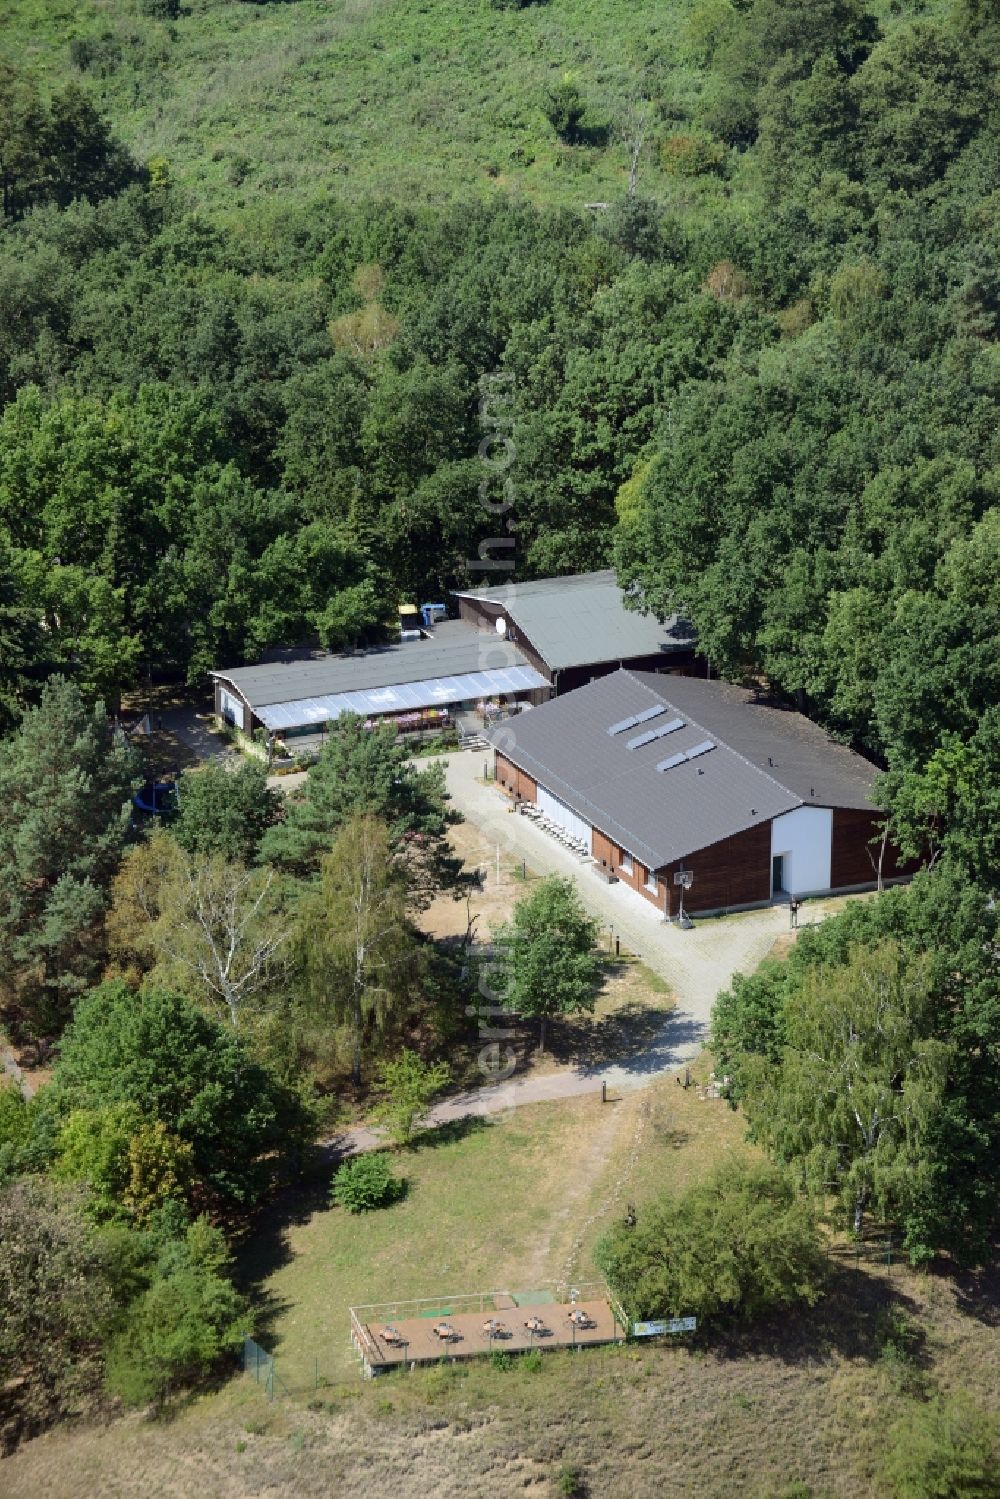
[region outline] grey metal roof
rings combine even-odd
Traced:
[[[311,724],[323,724],[337,719],[342,713],[351,712],[367,717],[381,714],[405,712],[426,707],[440,707],[467,700],[474,700],[550,686],[547,680],[531,666],[515,667],[405,683],[340,694],[332,694],[257,707],[254,711],[267,728],[276,731]]]
[[[692,626],[674,616],[662,624],[651,616],[627,610],[614,571],[607,570],[558,578],[490,585],[460,592],[456,596],[500,605],[552,670],[615,660],[624,660],[662,653],[667,656],[696,642]]]
[[[528,661],[512,642],[490,636],[461,621],[439,624],[432,638],[395,643],[348,655],[312,655],[216,671],[210,674],[232,686],[260,718],[262,708],[410,684],[432,682],[468,675],[530,667]],[[534,685],[548,685],[533,671]]]
[[[684,677],[620,670],[524,713],[488,733],[500,752],[647,866],[656,869],[804,804],[876,809],[870,794],[875,768],[800,715],[753,703],[750,694],[725,684]],[[658,703],[684,723],[681,729],[630,749],[627,734],[609,735],[609,727]]]

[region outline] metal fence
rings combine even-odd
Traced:
[[[245,1374],[252,1376],[257,1384],[263,1387],[269,1400],[273,1400],[275,1392],[275,1359],[252,1338],[245,1335],[243,1345],[243,1370]]]

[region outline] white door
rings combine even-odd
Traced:
[[[573,836],[584,842],[590,851],[592,827],[571,810],[566,804],[539,785],[537,795],[537,805],[544,814]]]
[[[223,687],[220,691],[220,705],[222,716],[227,723],[237,726],[242,729],[244,724],[243,703]]]

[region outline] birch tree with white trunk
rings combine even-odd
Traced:
[[[261,1014],[280,977],[294,928],[280,877],[270,868],[251,869],[220,854],[188,854],[162,829],[130,853],[116,882],[108,927],[113,950],[137,957],[161,984],[178,988],[222,1016],[240,1034]]]
[[[406,1002],[419,968],[419,943],[407,916],[407,878],[405,868],[395,854],[389,828],[375,817],[361,816],[350,819],[336,838],[329,854],[321,862],[319,881],[302,905],[296,943],[307,992],[316,1012],[348,1030],[353,1082],[360,1086],[364,1048],[372,1032],[383,1031],[389,1019]]]
[[[933,1038],[932,987],[928,961],[901,953],[897,944],[888,940],[874,947],[854,947],[845,965],[812,971],[788,998],[785,1013],[785,1048],[777,1067],[762,1058],[753,1062],[744,1102],[753,1136],[771,1147],[780,1159],[798,1164],[812,1188],[836,1198],[840,1213],[856,1235],[861,1233],[866,1214],[875,1212],[883,1221],[898,1214],[929,1181],[933,1158],[927,1139],[939,1114],[953,1049],[949,1044]]]

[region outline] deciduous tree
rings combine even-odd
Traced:
[[[20,1433],[36,1429],[55,1416],[80,1414],[100,1393],[103,1370],[102,1344],[117,1309],[115,1289],[109,1277],[99,1239],[82,1209],[83,1194],[77,1189],[60,1187],[40,1177],[27,1177],[0,1190],[0,1373],[12,1401],[6,1415]]]
[[[648,1319],[693,1315],[701,1322],[728,1318],[750,1320],[774,1308],[813,1304],[821,1294],[825,1275],[825,1260],[818,1232],[815,1206],[797,1192],[791,1177],[768,1163],[731,1161],[680,1194],[663,1196],[639,1212],[637,1223],[618,1226],[600,1242],[594,1257],[631,1318]]]
[[[596,947],[597,923],[585,912],[571,880],[554,876],[543,879],[530,893],[517,902],[512,921],[501,928],[495,936],[491,983],[511,1011],[540,1020],[539,1045],[544,1051],[547,1021],[558,1015],[593,1011],[600,983],[601,965]]]
[[[282,795],[267,785],[267,768],[257,760],[245,759],[235,771],[214,762],[182,775],[178,790],[178,815],[171,825],[171,833],[189,855],[214,854],[245,864],[253,864],[261,840],[268,829],[280,820],[283,806]]]
[[[432,1064],[425,1061],[415,1052],[405,1046],[397,1059],[383,1063],[379,1075],[379,1084],[383,1097],[378,1110],[378,1118],[386,1124],[394,1142],[403,1145],[410,1143],[416,1128],[434,1098],[448,1085],[451,1073],[446,1062]]]
[[[796,1163],[817,1192],[833,1192],[855,1233],[860,1233],[866,1211],[888,1218],[904,1212],[932,1171],[931,1135],[941,1110],[953,1048],[934,1036],[933,987],[928,964],[889,941],[872,948],[856,947],[842,966],[812,969],[787,996],[783,1017],[785,1044],[779,1064],[747,1061],[744,1103],[754,1137],[770,1145],[780,1160]]]
[[[296,943],[307,989],[321,1023],[345,1025],[350,1039],[352,1077],[356,1086],[361,1082],[363,1053],[373,1031],[381,1031],[410,994],[418,968],[419,949],[407,917],[406,877],[396,857],[387,827],[372,816],[354,816],[345,824],[322,863],[318,882],[302,902]]]
[[[219,853],[186,853],[165,830],[157,829],[146,843],[130,851],[116,880],[108,920],[109,942],[127,971],[134,957],[154,981],[178,988],[223,1017],[236,1033],[248,1030],[264,1008],[278,981],[292,929],[283,883],[271,868],[249,869]]]
[[[300,1098],[250,1057],[239,1039],[186,998],[157,990],[135,990],[122,983],[105,984],[82,999],[63,1039],[51,1089],[62,1113],[132,1106],[147,1125],[160,1121],[168,1131],[190,1146],[193,1177],[217,1202],[246,1204],[255,1201],[286,1157],[297,1155],[310,1135],[313,1123]]]

